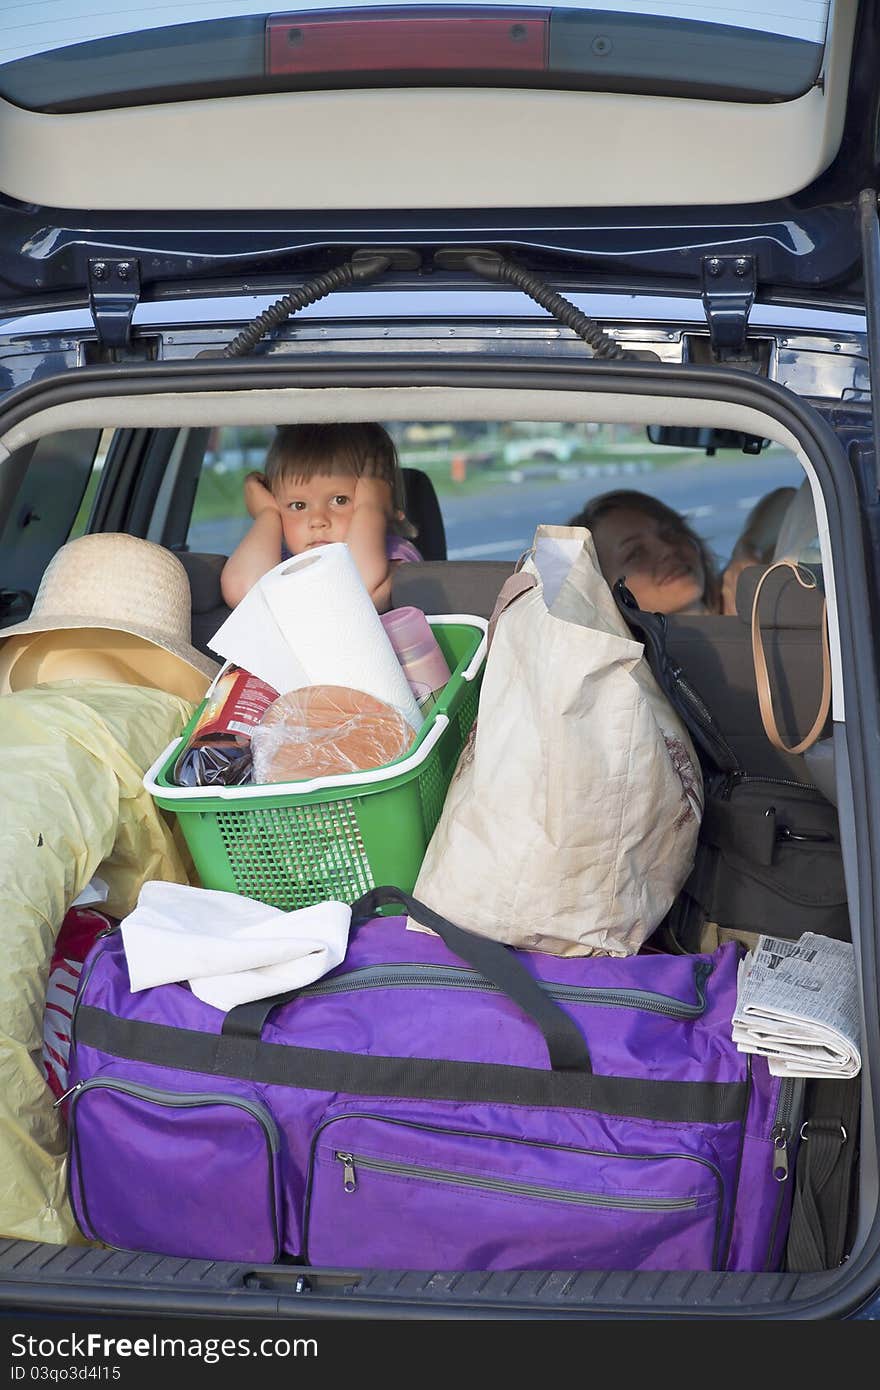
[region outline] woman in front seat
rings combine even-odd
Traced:
[[[722,582],[706,543],[692,530],[683,516],[656,498],[634,490],[616,490],[594,498],[567,524],[586,527],[592,534],[600,567],[610,586],[622,577],[642,610],[665,613],[722,613]]]

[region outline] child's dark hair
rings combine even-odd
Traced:
[[[391,487],[393,512],[405,513],[404,485],[394,441],[382,425],[374,422],[301,424],[279,426],[266,458],[265,477],[271,491],[283,480],[340,474],[354,477],[371,476],[383,479]],[[401,536],[412,537],[417,534],[415,527],[405,519],[393,517],[390,527]]]
[[[640,511],[665,527],[677,532],[693,545],[699,555],[705,575],[704,601],[710,613],[722,613],[722,584],[716,561],[706,543],[690,526],[681,514],[655,497],[639,491],[622,489],[604,493],[590,500],[580,512],[569,521],[568,525],[584,527],[590,530],[605,516],[614,511],[623,509]]]

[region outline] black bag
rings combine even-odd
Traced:
[[[683,890],[702,918],[725,928],[797,940],[806,930],[840,940],[851,940],[837,814],[833,805],[812,786],[733,773],[708,787],[695,866]]]

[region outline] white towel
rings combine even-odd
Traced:
[[[337,966],[345,956],[351,919],[350,906],[333,901],[287,912],[235,894],[152,880],[143,885],[134,911],[120,923],[132,992],[186,979],[196,997],[225,1012],[241,1003],[264,998],[307,985]]]

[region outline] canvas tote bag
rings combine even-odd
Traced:
[[[470,930],[517,947],[564,955],[634,954],[666,913],[692,867],[703,802],[702,778],[690,738],[650,672],[641,646],[629,633],[600,570],[591,535],[585,528],[540,525],[530,553],[502,590],[496,610],[475,728],[460,758],[413,893],[450,920],[466,921]]]

